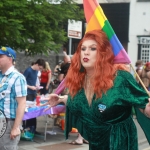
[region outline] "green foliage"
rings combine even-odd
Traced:
[[[83,20],[83,12],[77,5],[73,0],[56,0],[56,2],[60,2],[60,4],[52,4],[50,0],[36,0],[1,0],[0,3],[0,46],[9,46],[19,51],[25,51],[27,48],[26,55],[33,55],[42,53],[47,54],[51,51],[58,52],[63,44],[67,41],[67,37],[66,28],[68,23],[68,19]]]

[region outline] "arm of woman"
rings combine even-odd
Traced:
[[[59,96],[56,94],[50,94],[49,97],[48,104],[52,107],[57,105],[62,102],[62,103],[66,104],[67,103],[68,95],[60,96]]]
[[[146,106],[145,109],[141,110],[140,108],[140,110],[146,117],[150,118],[150,98],[148,99],[149,101]]]
[[[143,114],[149,118],[150,118],[150,100],[149,96],[143,87],[137,83],[131,74],[130,74],[126,72],[121,72],[121,73],[123,76],[124,84],[122,85],[126,88],[124,88],[125,93],[123,94],[121,95],[123,95],[125,100],[131,104],[129,105],[133,105],[134,107],[139,109]]]
[[[68,97],[68,95],[60,96],[59,96],[56,94],[50,94],[48,98],[44,99],[49,101],[45,104],[42,106],[48,105],[50,106],[43,111],[45,111],[51,108],[52,107],[56,106],[57,105],[62,102],[66,105]]]
[[[48,79],[46,87],[47,91],[48,89],[50,84],[51,78],[51,73],[52,72],[48,73]]]
[[[68,97],[68,95],[62,95],[64,96],[59,96],[60,102],[62,102],[66,105]]]

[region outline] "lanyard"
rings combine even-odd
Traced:
[[[7,80],[8,76],[9,75],[7,75],[3,77],[0,83],[0,89],[2,87],[4,82]]]

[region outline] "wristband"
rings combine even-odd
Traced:
[[[64,99],[66,97],[64,96],[59,96],[59,99]]]

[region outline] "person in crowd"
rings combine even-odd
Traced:
[[[41,71],[38,71],[36,83],[36,87],[39,88],[39,90],[37,90],[37,94],[41,94],[40,93],[40,86],[41,88],[40,83]]]
[[[51,80],[50,88],[50,92],[48,93],[52,93],[53,90],[57,88],[60,83],[59,79],[58,78],[59,75],[61,71],[61,66],[63,62],[61,59],[59,62],[60,63],[56,65],[54,69],[53,78],[52,82]]]
[[[65,81],[65,85],[69,90],[69,95],[59,96],[56,94],[50,94],[48,104],[52,107],[56,105],[61,102],[66,103],[66,114],[65,121],[66,125],[65,134],[67,139],[69,133],[73,127],[78,129],[79,133],[89,142],[89,150],[122,150],[120,149],[129,150],[138,150],[137,131],[131,115],[132,106],[138,107],[145,116],[150,117],[150,100],[148,95],[145,91],[136,81],[133,77],[127,70],[126,66],[122,64],[114,64],[114,60],[115,56],[112,50],[112,47],[105,33],[101,30],[94,30],[86,33],[83,38],[80,42],[75,53],[72,58],[70,67],[66,76]]]
[[[6,119],[7,128],[3,135],[2,134],[3,131],[1,129],[0,146],[0,150],[18,150],[18,143],[20,139],[20,127],[24,113],[26,105],[27,86],[26,81],[23,75],[16,70],[13,65],[16,59],[16,54],[14,50],[12,48],[8,47],[1,47],[0,50],[0,111],[5,115]],[[3,124],[2,120],[1,119],[0,124],[1,128]]]
[[[61,70],[61,65],[63,62],[61,59],[55,67],[54,70],[54,75],[57,76],[58,76]]]
[[[69,55],[67,55],[65,48],[63,52],[64,54],[64,61],[61,65],[60,73],[58,77],[58,80],[61,82],[65,77],[69,68],[71,63],[71,59]]]
[[[144,69],[139,69],[138,72],[137,72],[142,81],[146,88],[150,91],[150,62],[147,62],[143,68]],[[141,84],[140,82],[139,84]]]
[[[40,93],[41,95],[44,94],[44,95],[48,93],[49,88],[51,80],[51,71],[50,66],[48,62],[45,62],[45,68],[42,70],[40,80],[40,85],[44,88],[40,89]]]
[[[136,72],[138,73],[138,71],[143,69],[143,61],[141,60],[137,60],[135,64],[136,68]]]
[[[39,87],[40,85],[40,83],[41,71],[38,71],[36,83],[36,87]],[[34,64],[34,62],[32,62],[31,65],[32,67]]]
[[[41,71],[38,71],[36,83],[36,86],[37,88],[40,87],[40,83]],[[36,92],[40,94],[40,90],[36,90],[38,91]],[[31,65],[32,67],[34,64],[34,62],[32,62]]]
[[[38,71],[36,83],[36,87],[39,87],[40,85],[41,72],[42,71]]]
[[[25,76],[27,83],[27,98],[25,98],[29,101],[34,101],[36,98],[37,90],[39,90],[36,86],[37,77],[38,71],[42,71],[43,69],[44,67],[45,69],[45,61],[43,59],[39,59],[34,63],[33,64],[33,65],[29,67],[24,71],[23,75]],[[34,126],[36,130],[36,118],[33,118],[25,121],[23,121],[23,128]]]
[[[142,70],[144,65],[142,64],[144,64],[142,60],[137,60],[135,64],[136,69],[136,73],[139,74],[141,70]],[[139,83],[139,79],[138,79],[137,75],[134,74],[135,77],[138,83]]]

